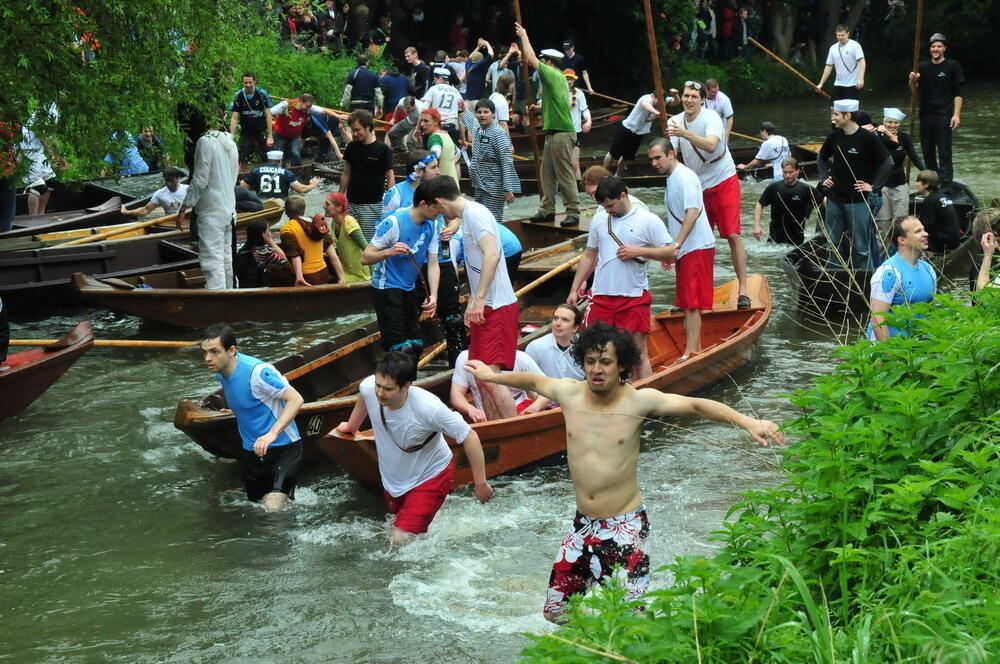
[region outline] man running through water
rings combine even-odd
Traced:
[[[769,439],[783,445],[785,439],[774,422],[747,417],[719,402],[665,393],[650,388],[637,389],[625,382],[639,362],[639,350],[631,335],[600,322],[580,333],[573,345],[573,356],[583,367],[586,380],[560,379],[526,373],[497,373],[478,361],[470,361],[465,368],[479,380],[535,392],[561,404],[566,424],[567,459],[576,496],[577,514],[553,565],[544,610],[545,619],[556,622],[565,614],[570,596],[586,592],[589,587],[614,576],[623,580],[629,601],[640,599],[649,584],[649,558],[646,549],[650,529],[637,479],[640,431],[647,416],[699,416],[744,427],[759,444],[766,446]]]

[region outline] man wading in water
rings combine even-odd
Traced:
[[[627,600],[636,600],[644,594],[649,582],[649,558],[645,548],[650,528],[637,480],[639,436],[644,419],[653,416],[697,416],[741,426],[760,444],[766,446],[769,438],[782,445],[785,439],[773,422],[747,417],[716,401],[664,393],[654,389],[637,389],[624,382],[640,361],[639,350],[630,334],[600,322],[581,332],[571,349],[575,360],[584,367],[585,380],[559,379],[528,373],[497,373],[475,359],[464,366],[478,379],[530,391],[560,403],[564,413],[567,435],[567,458],[576,496],[577,514],[553,565],[543,613],[547,620],[558,622],[566,611],[570,595],[584,593],[591,585],[614,576],[621,578],[628,591]]]

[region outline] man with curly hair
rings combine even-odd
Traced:
[[[748,417],[717,401],[664,393],[651,388],[638,389],[625,382],[640,360],[639,349],[631,334],[599,322],[581,332],[572,346],[573,357],[583,368],[585,379],[554,378],[528,373],[497,373],[481,362],[472,360],[464,366],[476,379],[533,392],[560,403],[566,423],[567,459],[576,496],[577,514],[561,546],[552,569],[543,612],[546,619],[556,622],[565,614],[570,597],[612,577],[620,579],[628,590],[628,600],[639,600],[649,583],[649,557],[646,549],[650,529],[637,479],[640,434],[644,419],[656,416],[698,416],[743,427],[762,446],[772,440],[781,445],[785,440],[775,423]]]

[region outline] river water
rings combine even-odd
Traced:
[[[173,428],[171,420],[178,399],[216,389],[196,350],[94,349],[23,415],[0,426],[0,662],[24,662],[505,662],[514,660],[527,641],[522,633],[550,630],[539,614],[551,561],[574,512],[571,485],[563,464],[494,479],[495,500],[481,506],[467,490],[450,496],[428,534],[402,550],[388,549],[381,503],[331,466],[307,472],[301,479],[295,509],[290,514],[268,515],[244,500],[236,464],[211,457]],[[679,554],[712,554],[711,538],[739,490],[780,482],[774,452],[750,449],[740,431],[714,423],[680,421],[646,426],[639,477],[653,526],[653,565],[663,565]],[[774,314],[761,343],[757,361],[703,393],[740,409],[779,421],[796,416],[785,396],[830,370],[835,331],[802,317],[779,264],[785,249],[747,239],[750,269],[768,277],[774,298]],[[1000,94],[983,86],[971,88],[963,128],[955,140],[958,175],[986,202],[1000,194],[995,176],[1000,140],[989,127],[1000,109]],[[83,318],[94,322],[97,337],[196,339],[192,335],[105,311],[79,308],[13,324],[13,337],[56,337]],[[361,315],[311,323],[240,327],[241,350],[271,360],[367,320]],[[737,130],[750,134],[758,121],[771,118],[793,141],[821,140],[828,117],[818,101],[737,107]],[[652,267],[652,289],[657,304],[669,305],[673,295],[673,276]],[[744,184],[744,230],[749,232],[751,207],[766,183]],[[716,283],[733,278],[727,246],[719,244]],[[534,213],[536,198],[520,199],[507,213],[514,218]],[[663,192],[647,189],[638,193],[658,210]],[[902,99],[877,99],[873,107],[906,104]],[[310,195],[310,211],[318,210],[322,193]],[[654,588],[669,584],[666,574],[657,574]]]

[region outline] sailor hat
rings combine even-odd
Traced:
[[[432,71],[435,75],[440,77],[449,78],[451,74],[451,70],[449,68],[441,66],[443,67],[437,67]]]
[[[541,50],[540,55],[557,60],[561,60],[565,57],[563,53],[555,49],[549,48]]]
[[[854,99],[840,99],[833,102],[833,110],[839,112],[857,112],[860,106],[858,100]]]
[[[272,161],[278,161],[282,160],[284,155],[282,150],[271,150],[266,152],[266,156],[267,160]]]
[[[900,122],[904,120],[906,116],[899,108],[892,107],[888,107],[883,109],[883,115],[884,119],[891,120],[899,121]]]

